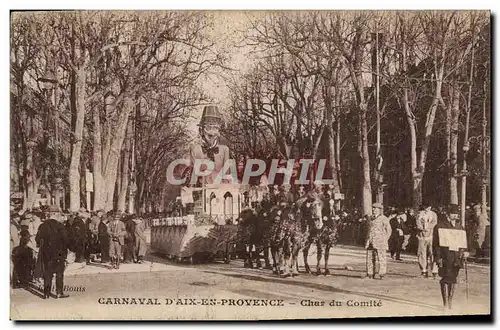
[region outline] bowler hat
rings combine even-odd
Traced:
[[[380,203],[373,203],[372,206],[374,208],[383,209],[383,205]]]
[[[47,212],[50,213],[57,213],[61,212],[61,211],[59,207],[60,206],[55,205],[51,205],[47,208]]]
[[[453,214],[459,214],[460,212],[459,206],[456,204],[450,204],[448,208],[448,213]]]
[[[202,126],[206,124],[211,124],[213,123],[218,124],[222,124],[223,121],[220,113],[217,106],[205,106],[203,110],[202,116],[200,121],[199,126]]]

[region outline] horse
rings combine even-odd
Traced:
[[[238,241],[245,245],[245,250],[244,267],[254,268],[254,261],[257,268],[262,268],[262,265],[260,255],[263,251],[263,255],[265,262],[265,267],[270,268],[269,256],[268,252],[269,248],[265,241],[265,233],[267,229],[266,215],[264,208],[260,208],[257,212],[252,209],[246,209],[241,212],[240,217],[241,221],[238,225]]]
[[[311,273],[311,271],[308,262],[308,256],[310,247],[315,243],[317,247],[317,273],[321,272],[320,271],[321,250],[322,246],[320,241],[323,225],[323,216],[322,216],[324,204],[321,198],[317,198],[309,197],[303,205],[301,211],[302,219],[301,219],[303,231],[305,234],[305,243],[303,249],[304,264],[306,273]]]
[[[254,210],[248,208],[241,211],[240,216],[240,220],[238,224],[237,241],[245,246],[244,267],[253,268],[252,248],[255,244],[254,239],[256,228],[257,220],[257,216]]]
[[[334,199],[328,199],[324,205],[322,210],[323,220],[323,227],[321,228],[321,232],[319,236],[319,244],[324,246],[324,275],[330,275],[330,272],[328,268],[329,254],[330,250],[332,246],[337,244],[339,239],[339,235],[340,217],[335,214],[334,203]],[[321,256],[322,249],[320,247],[317,252],[318,256],[317,275],[321,274],[320,273],[320,267],[319,263]]]
[[[294,234],[296,231],[295,218],[292,205],[284,203],[273,207],[269,214],[270,232],[269,240],[273,262],[273,273],[287,277],[291,275],[289,269],[294,264],[289,264],[292,248]]]

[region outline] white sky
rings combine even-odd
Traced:
[[[216,42],[216,50],[223,52],[229,57],[228,66],[235,71],[229,73],[220,71],[203,78],[201,83],[204,90],[207,95],[214,99],[214,104],[218,106],[221,112],[224,112],[228,105],[229,99],[229,90],[227,86],[228,80],[228,75],[239,76],[243,75],[250,66],[252,62],[249,57],[249,47],[239,47],[244,45],[243,40],[245,31],[250,27],[250,20],[266,13],[264,12],[226,11],[214,11],[210,12],[213,23],[213,29],[206,31],[210,37]],[[201,117],[203,106],[200,106],[193,115],[196,119],[188,124],[188,128],[194,135],[198,135],[198,124]]]

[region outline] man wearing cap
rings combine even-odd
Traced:
[[[98,211],[97,215],[101,220],[98,227],[98,235],[101,254],[101,263],[105,263],[109,262],[110,256],[109,258],[110,244],[110,237],[108,231],[108,223],[112,220],[111,216],[104,214],[104,211]]]
[[[295,202],[295,206],[297,210],[300,210],[303,204],[307,199],[306,191],[304,186],[303,185],[299,185],[297,191],[297,197]]]
[[[284,206],[290,206],[294,203],[294,199],[293,195],[290,191],[291,186],[289,185],[291,184],[284,184],[280,187],[280,191],[278,195],[278,201],[279,205]]]
[[[447,246],[440,246],[439,229],[450,229],[463,230],[459,220],[459,215],[460,211],[458,205],[452,204],[449,208],[447,217],[441,221],[434,227],[433,232],[434,243],[433,250],[436,262],[439,268],[439,270],[441,293],[444,307],[452,308],[452,301],[459,271],[464,266],[464,259],[468,257],[468,253],[462,248],[455,249]]]
[[[44,299],[48,299],[50,295],[53,275],[56,274],[56,298],[65,298],[69,296],[63,293],[64,282],[64,275],[65,263],[67,255],[67,241],[66,230],[64,226],[60,221],[60,208],[56,205],[50,205],[47,211],[47,220],[43,222],[40,226],[35,240],[40,249],[39,256],[42,259],[44,284]]]
[[[81,208],[78,213],[75,217],[71,225],[72,235],[74,246],[73,246],[75,254],[75,263],[81,263],[85,261],[85,252],[87,231],[86,228],[86,220],[91,216],[85,209]]]
[[[434,278],[437,274],[437,267],[433,259],[432,247],[433,241],[433,230],[437,223],[437,214],[432,210],[429,204],[423,206],[416,218],[418,246],[417,255],[422,277],[427,278],[429,272],[432,272]]]
[[[136,255],[135,251],[136,241],[135,233],[136,229],[136,224],[134,221],[135,215],[127,215],[123,222],[125,225],[126,230],[126,234],[124,238],[124,249],[123,253],[124,257],[124,263],[129,263],[133,262],[136,263]]]
[[[403,244],[405,241],[405,235],[409,234],[409,229],[406,223],[406,215],[403,208],[399,208],[396,212],[395,210],[396,215],[389,220],[391,227],[392,233],[389,242],[390,252],[391,258],[396,260],[401,261],[400,254],[403,249]]]
[[[125,225],[121,220],[121,214],[117,212],[114,216],[112,221],[108,224],[110,239],[110,248],[109,253],[111,260],[112,268],[119,269],[121,258],[122,247],[124,244],[124,238],[127,233]]]
[[[135,250],[137,258],[137,263],[142,263],[147,250],[147,244],[145,230],[146,232],[146,224],[144,220],[140,217],[136,217],[134,220],[135,224],[136,222],[135,231],[135,235],[136,241]]]
[[[365,245],[365,249],[367,249],[367,258],[366,262],[367,268],[367,274],[368,278],[376,278],[377,261],[379,265],[379,275],[378,279],[383,279],[387,271],[387,267],[386,252],[388,248],[388,240],[391,234],[391,229],[388,218],[383,215],[383,205],[379,203],[374,203],[372,207],[372,212],[373,214],[370,220],[369,225],[368,236]]]
[[[97,215],[93,215],[87,223],[86,226],[87,232],[86,245],[86,249],[85,254],[86,264],[89,265],[94,256],[100,253],[99,232],[99,228],[101,220]]]
[[[272,205],[276,205],[280,202],[279,201],[278,197],[280,192],[279,190],[279,186],[276,184],[272,186],[272,189],[270,189],[269,198],[269,199],[272,204]]]

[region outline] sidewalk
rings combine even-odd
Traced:
[[[68,265],[65,270],[65,276],[73,276],[91,274],[97,274],[104,273],[108,274],[117,273],[132,273],[141,272],[174,271],[180,268],[173,265],[166,265],[161,263],[157,263],[146,261],[145,263],[139,264],[132,263],[128,264],[120,264],[120,269],[112,269],[110,264],[105,264],[93,263],[87,266],[86,263],[73,263]]]

